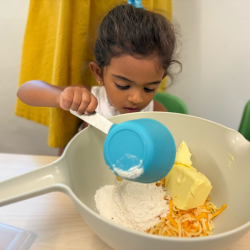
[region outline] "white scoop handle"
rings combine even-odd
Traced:
[[[113,124],[113,123],[108,120],[107,119],[96,112],[93,113],[89,115],[82,114],[82,115],[77,114],[77,112],[70,109],[70,112],[74,115],[91,125],[95,127],[105,133],[108,134],[108,132]]]

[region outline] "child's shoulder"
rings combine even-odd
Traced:
[[[101,93],[106,93],[105,88],[104,86],[92,86],[91,89],[91,93],[95,95],[95,94],[98,95],[103,94]]]

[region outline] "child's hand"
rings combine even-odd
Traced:
[[[94,95],[88,90],[82,87],[67,87],[61,92],[60,97],[59,104],[61,108],[67,111],[69,111],[69,109],[71,109],[79,114],[90,114],[94,112],[98,104],[98,102]]]

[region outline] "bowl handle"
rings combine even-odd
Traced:
[[[0,182],[0,207],[23,200],[27,199],[47,193],[54,191],[61,191],[63,192],[69,183],[68,175],[66,174],[67,170],[67,167],[63,160],[63,158],[59,158],[58,160],[38,169],[10,179]]]

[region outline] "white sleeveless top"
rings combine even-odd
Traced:
[[[98,87],[100,86],[94,86],[93,88],[92,86],[91,93],[97,98],[98,102],[98,105],[95,111],[106,118],[108,118],[119,115],[120,114],[110,103],[107,97],[106,91],[104,86]],[[153,100],[149,103],[150,104],[140,111],[143,112],[153,111],[154,107],[154,101]]]

